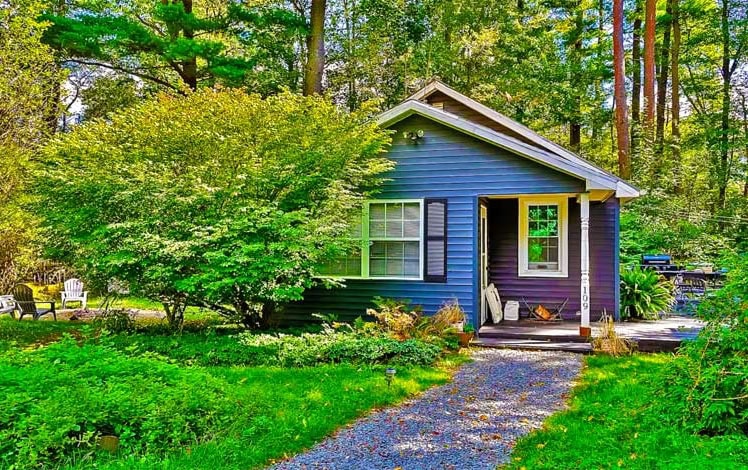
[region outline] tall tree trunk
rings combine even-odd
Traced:
[[[618,147],[618,161],[619,175],[623,178],[627,179],[631,177],[631,166],[629,150],[629,128],[627,112],[627,104],[625,84],[625,56],[623,36],[624,22],[624,9],[623,0],[614,0],[613,5],[613,40],[615,103],[616,126]]]
[[[56,71],[53,75],[54,81],[49,88],[49,92],[48,103],[44,113],[49,135],[54,135],[58,130],[60,117],[62,94],[62,87],[59,78],[60,62],[55,61],[51,66]]]
[[[606,13],[604,0],[598,0],[597,11],[597,20],[596,43],[595,48],[596,60],[604,61],[607,54],[604,46],[605,34],[605,17]],[[591,129],[591,140],[596,143],[604,125],[607,124],[607,120],[601,118],[598,114],[594,114]],[[602,84],[603,78],[601,74],[596,74],[594,81],[594,103],[602,103],[605,98]]]
[[[572,69],[572,89],[574,90],[572,115],[570,120],[569,135],[569,145],[572,151],[577,152],[581,151],[581,87],[582,47],[584,23],[584,11],[577,2],[575,16],[575,34],[572,53],[572,59],[571,63]]]
[[[644,44],[644,81],[643,85],[644,97],[644,113],[643,126],[645,134],[645,138],[651,141],[654,122],[655,110],[655,58],[656,8],[656,0],[645,0],[645,21]]]
[[[194,56],[182,62],[182,77],[185,82],[193,92],[197,89],[197,57]],[[185,23],[183,33],[185,38],[189,40],[194,39],[194,32],[189,23]],[[193,0],[182,0],[185,13],[190,14],[193,12]]]
[[[746,95],[742,93],[741,97],[741,101],[743,124],[744,150],[745,165],[744,170],[744,178],[743,197],[748,199],[748,106],[746,102]]]
[[[671,26],[672,7],[670,0],[668,0],[666,6],[666,10],[668,18],[664,26],[662,46],[660,52],[660,67],[657,85],[657,90],[656,143],[655,152],[657,159],[657,166],[661,167],[661,159],[663,158],[664,146],[664,132],[666,116],[666,107],[670,52]]]
[[[322,79],[324,70],[325,58],[324,27],[326,12],[326,0],[312,0],[311,4],[310,23],[310,33],[307,39],[307,61],[305,70],[304,85],[304,95],[310,95],[317,94],[322,92]]]
[[[635,154],[639,139],[641,103],[642,74],[641,63],[641,43],[642,21],[642,0],[637,0],[633,25],[632,58],[632,100],[631,104],[632,114],[631,143],[631,152]]]
[[[720,138],[720,160],[718,166],[718,194],[717,205],[718,209],[724,209],[726,200],[726,194],[729,178],[729,140],[731,79],[732,71],[730,64],[730,46],[729,23],[729,0],[722,0],[721,24],[722,44],[722,65],[721,69],[722,81],[722,100]]]
[[[677,194],[682,193],[681,154],[680,111],[680,94],[679,65],[681,38],[680,19],[680,0],[668,0],[672,14],[672,37],[671,60],[671,133],[672,142],[671,147],[672,161],[674,173],[674,189]]]

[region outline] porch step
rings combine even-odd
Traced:
[[[528,339],[494,338],[484,336],[479,339],[471,342],[471,346],[491,348],[528,350],[541,351],[562,351],[583,354],[592,354],[592,348],[590,344],[585,342],[561,341],[549,341]]]
[[[586,343],[590,340],[579,335],[577,331],[559,331],[543,329],[536,329],[529,330],[526,328],[501,327],[499,328],[483,326],[479,331],[480,338],[502,339],[515,340],[537,340],[545,342],[576,343]]]

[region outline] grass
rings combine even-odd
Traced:
[[[134,296],[120,296],[113,302],[112,307],[117,308],[142,310],[162,312],[163,308],[162,303],[145,298]],[[54,300],[58,309],[61,308],[61,297],[60,293],[63,289],[63,284],[49,285],[43,285],[28,283],[26,284],[33,289],[35,299],[48,301]],[[103,305],[106,299],[106,297],[89,294],[87,306],[90,309],[98,309]],[[207,311],[198,307],[188,307],[185,313],[186,316],[193,315],[213,315],[217,317],[218,315],[212,312]],[[80,308],[80,302],[72,302],[65,308],[71,308],[75,309]]]
[[[210,368],[210,374],[226,382],[226,392],[232,394],[238,403],[253,403],[252,414],[238,414],[230,427],[222,432],[220,436],[206,443],[192,447],[163,459],[150,457],[128,457],[103,464],[99,468],[124,469],[136,467],[142,469],[231,469],[258,468],[309,448],[341,426],[374,409],[394,404],[427,388],[448,381],[449,374],[445,367],[433,368],[410,367],[398,371],[398,377],[390,388],[385,385],[383,367],[361,368],[344,365],[306,368],[296,370],[264,367],[242,368]]]
[[[643,469],[691,469],[695,468],[726,469],[748,468],[748,438],[741,436],[710,437],[690,434],[667,423],[666,417],[661,414],[667,412],[658,389],[660,371],[668,366],[673,356],[664,355],[638,355],[616,358],[605,356],[593,356],[586,359],[586,366],[581,382],[574,390],[569,409],[549,418],[542,429],[527,436],[519,441],[512,455],[512,462],[505,468],[518,469],[626,468]]]
[[[7,315],[2,315],[0,318],[0,352],[15,346],[24,347],[36,342],[45,340],[49,338],[59,338],[63,332],[71,332],[80,328],[79,324],[67,322],[41,321],[24,320],[20,322],[13,319]]]
[[[100,357],[96,361],[84,359],[75,351],[66,348],[63,362],[76,353],[86,366],[77,372],[91,382],[100,380],[87,374],[105,374],[137,366],[126,364],[132,361],[163,361],[178,369],[168,374],[207,377],[235,405],[222,422],[229,424],[211,430],[209,434],[194,438],[182,448],[165,453],[122,455],[111,456],[103,453],[73,455],[58,461],[60,468],[153,469],[238,469],[259,468],[309,448],[342,426],[375,409],[395,404],[432,386],[448,382],[453,367],[466,360],[465,356],[450,356],[434,367],[399,366],[392,386],[388,387],[384,378],[384,366],[329,365],[301,368],[227,366],[241,352],[234,338],[224,335],[187,332],[177,336],[140,333],[111,337],[112,345],[126,355],[116,358],[115,350],[110,361]],[[18,322],[7,318],[0,318],[0,357],[4,350],[48,343],[57,340],[65,332],[73,333],[84,326],[80,323],[41,321]],[[37,374],[54,385],[57,379],[42,362],[41,369],[29,370],[28,374]],[[216,357],[215,365],[205,365],[206,360],[191,360],[197,357]],[[12,377],[13,372],[6,363],[4,371],[0,366],[0,376]],[[144,400],[157,406],[161,395],[155,394]],[[44,396],[55,397],[54,386],[47,390],[45,385]],[[153,388],[146,392],[142,387],[131,393],[155,393]],[[159,352],[158,356],[141,354],[145,350]],[[122,401],[110,406],[124,407],[126,402]],[[59,384],[61,394],[67,384]],[[101,386],[110,387],[105,378]],[[77,349],[73,341],[69,348]]]

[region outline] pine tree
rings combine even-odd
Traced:
[[[134,0],[119,2],[75,5],[68,10],[76,13],[69,15],[49,13],[43,18],[51,23],[43,39],[69,61],[123,72],[174,90],[195,89],[202,83],[212,84],[218,82],[231,86],[251,84],[263,91],[267,76],[273,77],[288,67],[283,58],[294,47],[292,39],[303,33],[306,27],[304,19],[289,10],[277,8],[252,8],[223,0],[209,7],[196,8],[192,0],[165,0],[144,8],[141,3]],[[270,89],[284,85],[275,78]]]

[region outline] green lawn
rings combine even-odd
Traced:
[[[225,389],[238,403],[251,404],[249,410],[240,408],[231,425],[210,441],[169,455],[164,458],[144,457],[125,458],[110,462],[99,468],[182,469],[236,469],[257,468],[310,447],[340,427],[372,409],[394,404],[433,385],[445,383],[450,375],[442,368],[399,368],[397,379],[390,389],[386,386],[382,367],[360,368],[344,365],[302,368],[297,370],[263,367],[216,367],[208,369],[211,375],[225,383]],[[70,468],[87,468],[85,464]]]
[[[506,468],[519,469],[596,469],[619,468],[654,469],[748,469],[748,440],[745,436],[723,437],[709,437],[692,435],[666,423],[659,404],[662,400],[657,391],[658,374],[673,358],[668,355],[636,355],[631,357],[615,358],[603,356],[593,356],[586,359],[586,366],[581,382],[573,392],[569,410],[556,414],[546,421],[543,429],[533,433],[519,441],[512,455],[513,460]]]
[[[101,419],[120,421],[118,435],[137,434],[162,437],[148,438],[143,451],[113,457],[103,453],[77,453],[75,443],[68,443],[66,457],[54,459],[59,468],[156,469],[256,469],[310,447],[340,427],[376,408],[391,405],[431,387],[448,381],[453,367],[466,359],[461,356],[450,357],[433,367],[397,366],[397,378],[389,388],[384,379],[384,366],[327,365],[307,368],[249,367],[224,365],[236,362],[241,349],[232,337],[201,332],[172,336],[138,333],[82,342],[82,323],[39,321],[19,322],[0,317],[0,395],[12,397],[14,409],[0,410],[0,438],[10,446],[0,450],[0,468],[3,464],[3,456],[24,433],[32,433],[23,439],[24,445],[33,447],[45,439],[44,427],[49,427],[49,434],[77,435],[74,430],[101,429]],[[192,416],[201,427],[201,435],[175,435],[173,430],[185,425],[181,420]],[[143,424],[137,416],[161,412],[164,428],[172,434],[162,435],[161,425]],[[29,422],[13,430],[2,426],[3,421],[29,417]],[[73,334],[74,341],[57,342],[64,332]],[[168,450],[159,442],[161,438],[175,440]],[[176,414],[172,402],[183,402]],[[41,343],[46,347],[33,350]]]

